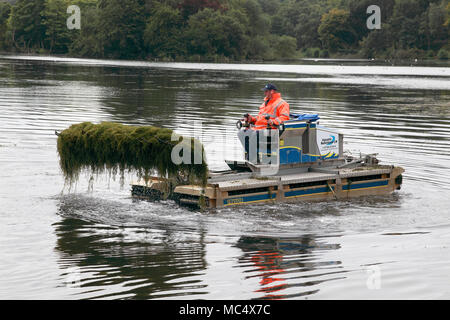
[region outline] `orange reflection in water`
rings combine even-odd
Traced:
[[[279,276],[286,272],[285,271],[280,265],[283,259],[283,255],[280,254],[280,252],[270,252],[258,251],[251,256],[250,260],[261,272],[257,275],[262,278],[259,282],[262,287],[259,289],[255,290],[255,292],[262,292],[267,294],[262,298],[271,299],[282,299],[283,295],[275,295],[272,293],[282,290],[287,287],[287,283],[282,283],[286,280]]]

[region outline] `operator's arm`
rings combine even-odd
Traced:
[[[247,113],[247,114],[244,115],[244,119],[248,119],[246,121],[249,123],[254,124],[256,122],[256,118]]]
[[[273,120],[274,124],[278,125],[285,121],[289,120],[290,118],[290,108],[288,103],[286,102],[285,102],[278,108],[277,113],[277,118],[276,118]]]

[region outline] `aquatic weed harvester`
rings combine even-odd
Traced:
[[[170,198],[183,205],[217,208],[247,204],[304,201],[336,200],[371,195],[385,195],[401,188],[403,168],[390,165],[381,165],[375,155],[362,155],[355,157],[344,154],[343,146],[344,140],[343,134],[319,125],[319,115],[304,115],[291,114],[290,119],[274,129],[253,130],[245,123],[237,122],[237,134],[244,150],[244,159],[240,161],[226,161],[230,170],[218,171],[208,171],[206,181],[200,183],[177,185],[167,194],[168,178],[153,176],[132,184],[132,193],[134,197],[148,199]]]

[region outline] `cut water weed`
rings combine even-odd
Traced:
[[[136,173],[139,177],[148,181],[150,175],[156,172],[161,177],[167,178],[171,185],[194,183],[206,184],[208,170],[204,155],[204,149],[200,142],[194,139],[187,139],[173,133],[170,129],[147,126],[131,126],[108,122],[103,122],[99,124],[85,123],[75,124],[60,133],[58,139],[57,144],[61,168],[66,180],[70,185],[78,180],[81,171],[86,170],[92,174],[97,174],[107,171],[112,177],[119,173],[123,179],[125,170]],[[171,157],[173,147],[180,143],[190,143],[192,159],[191,164],[182,163],[178,165],[173,162]],[[194,165],[194,144],[201,144],[202,162]],[[173,135],[177,139],[172,139]]]

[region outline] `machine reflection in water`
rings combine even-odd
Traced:
[[[322,251],[336,250],[340,249],[340,245],[326,243],[325,237],[318,237],[311,235],[305,235],[298,237],[289,237],[285,238],[242,236],[235,246],[241,249],[245,253],[239,258],[240,266],[254,266],[248,272],[246,279],[258,277],[260,287],[255,292],[262,293],[261,299],[284,299],[312,295],[320,291],[318,285],[323,282],[346,278],[342,275],[347,272],[343,267],[340,261],[325,261],[319,257]],[[309,277],[315,280],[308,281]]]

